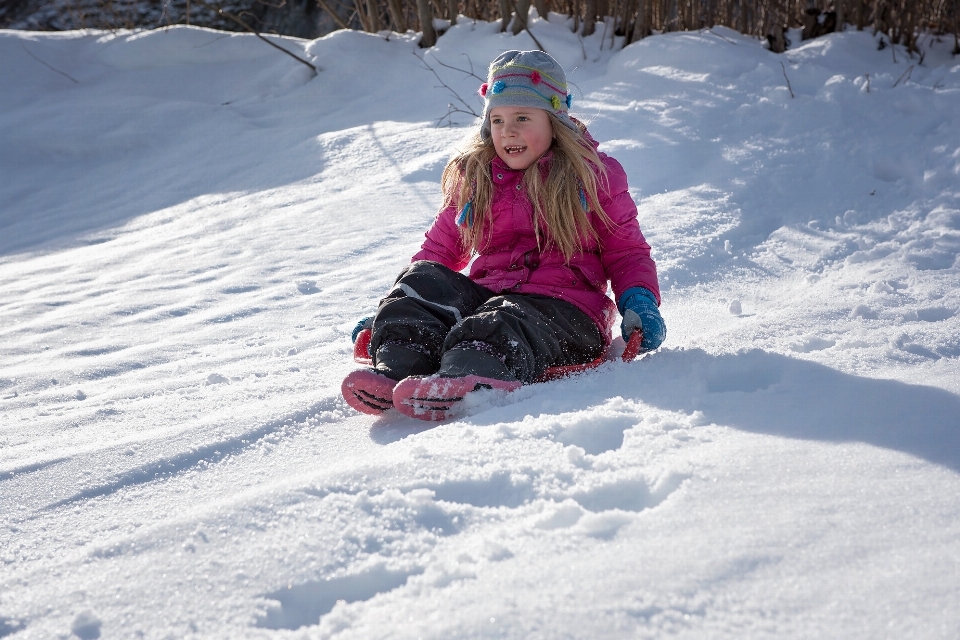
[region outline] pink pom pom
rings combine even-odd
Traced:
[[[530,76],[532,83],[536,85],[540,83],[541,81],[541,76],[538,71],[533,71]]]
[[[488,88],[488,84],[487,83],[483,83],[480,87],[478,92],[481,97],[486,97],[487,92]]]

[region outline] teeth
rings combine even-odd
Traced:
[[[511,147],[505,147],[506,152],[510,154],[519,153],[520,153],[525,150],[526,147],[519,146],[513,146]]]

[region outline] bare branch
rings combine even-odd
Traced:
[[[21,45],[24,50],[29,56],[43,65],[49,69],[67,78],[78,85],[80,82],[68,74],[62,71],[55,68],[35,55],[26,48],[25,44],[21,41]]]
[[[792,90],[791,84],[787,75],[784,63],[781,61],[780,63],[783,71],[783,75],[786,81],[787,87],[790,93],[791,98],[796,98]]]
[[[910,65],[908,68],[898,79],[892,86],[891,88],[895,88],[901,81],[905,82],[909,80],[912,74],[912,70],[914,69],[914,65]]]
[[[350,28],[329,5],[323,0],[317,0],[318,4],[322,9],[326,11],[337,24],[343,29],[348,29]]]
[[[313,77],[317,75],[318,71],[313,64],[271,41],[263,36],[256,30],[251,27],[240,17],[225,11],[219,6],[209,4],[203,0],[194,0],[199,3],[209,8],[218,14],[234,22],[266,43],[291,57],[312,70]]]
[[[461,97],[458,92],[451,87],[441,78],[434,68],[430,66],[424,58],[420,56],[414,50],[413,55],[418,58],[425,68],[431,72],[439,82],[462,107],[458,106],[453,103],[448,103],[448,110],[446,114],[438,120],[437,127],[446,120],[452,125],[451,116],[456,113],[461,113],[479,118],[480,116],[473,107],[473,106]],[[483,80],[471,72],[467,72],[443,63],[437,60],[438,64],[445,67],[453,69],[472,77]]]
[[[444,63],[438,59],[435,59],[436,63],[443,67],[463,73],[463,74],[471,76],[483,82],[485,78],[478,76],[474,73],[473,68],[472,61],[467,54],[464,53],[460,54],[467,58],[470,67],[470,72],[451,65]]]
[[[723,40],[735,46],[737,46],[738,43],[731,39],[714,32],[711,27],[705,30],[705,31],[710,34]]]
[[[533,40],[539,50],[548,53],[543,46],[531,32],[527,23],[527,16],[525,15],[521,16],[519,11],[517,9],[517,5],[515,0],[510,0],[513,7],[516,18],[519,20],[523,30],[527,32]]]

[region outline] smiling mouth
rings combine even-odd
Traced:
[[[509,155],[521,154],[528,148],[525,146],[505,146],[504,151]]]

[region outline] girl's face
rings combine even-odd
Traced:
[[[527,107],[497,107],[490,111],[491,134],[497,155],[512,169],[521,170],[525,169],[535,162],[550,148],[553,138],[552,126],[548,112],[542,109]]]

